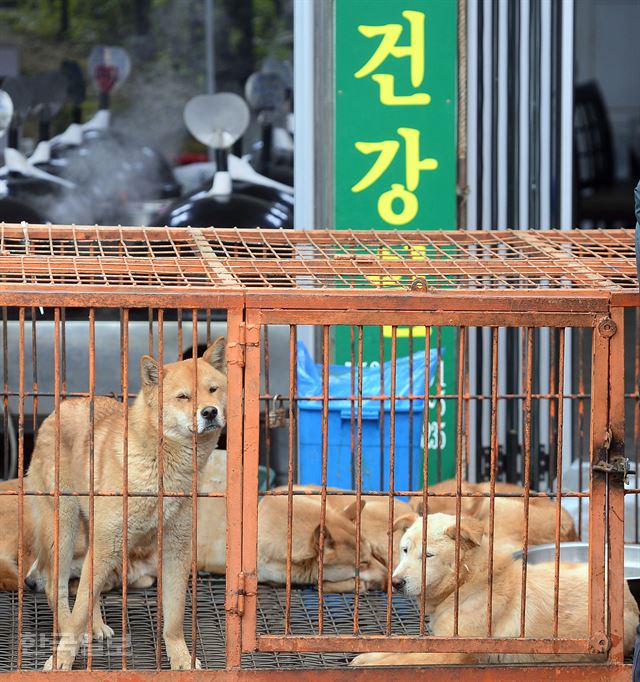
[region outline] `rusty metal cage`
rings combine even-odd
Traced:
[[[192,668],[198,656],[204,667],[234,677],[264,674],[346,677],[367,673],[347,666],[358,652],[428,653],[429,679],[449,679],[452,663],[467,662],[457,674],[477,675],[490,659],[526,663],[517,674],[538,680],[556,678],[559,670],[572,679],[622,679],[629,674],[623,634],[625,509],[635,508],[635,523],[625,539],[637,542],[638,486],[624,487],[626,457],[637,462],[639,418],[635,253],[632,231],[518,232],[316,232],[2,225],[0,229],[0,269],[3,340],[3,477],[16,479],[0,491],[3,515],[15,520],[16,594],[1,594],[0,628],[9,644],[0,656],[0,669],[17,674],[40,668],[58,649],[60,613],[22,585],[28,571],[29,517],[34,498],[53,500],[53,604],[58,603],[61,528],[68,499],[86,503],[86,583],[93,584],[96,522],[117,508],[122,518],[147,499],[153,508],[156,585],[92,595],[86,601],[89,639],[75,659],[75,668],[118,676],[170,675],[160,632],[177,596],[163,584],[167,546],[164,521],[169,505],[188,500],[192,551],[184,629]],[[198,377],[196,356],[218,335],[225,334],[227,383],[225,465],[220,486],[206,489],[196,451],[196,404],[193,400],[193,441],[184,484],[178,491],[165,486],[164,458],[169,436],[159,435],[154,483],[141,490],[129,489],[130,401],[140,389],[137,366],[141,354],[156,357],[162,377],[165,364],[184,359]],[[451,631],[433,631],[427,564],[429,508],[452,512],[453,561]],[[585,623],[578,633],[564,634],[560,582],[573,569],[560,560],[564,507],[572,509],[576,537],[588,544]],[[86,400],[88,490],[61,488],[61,405],[72,396]],[[465,519],[477,503],[486,508],[487,596],[479,609],[481,624],[470,626],[465,605]],[[518,506],[516,624],[506,635],[495,618],[494,569],[508,545],[501,540],[510,503]],[[400,557],[394,527],[409,502],[422,512],[418,595],[394,594],[392,573]],[[123,413],[121,478],[116,486],[94,487],[104,452],[95,445],[100,423],[95,401],[112,393]],[[541,518],[549,524],[551,603],[544,632],[531,633],[531,546],[543,535]],[[335,454],[331,368],[338,335],[350,385],[342,400],[347,482],[337,490],[329,481]],[[54,414],[53,487],[33,490],[25,479],[35,436],[47,414]],[[315,405],[318,478],[302,481],[301,409]],[[221,526],[224,578],[201,573],[199,531]],[[298,391],[300,340],[304,338],[320,368],[318,390],[303,395]],[[330,557],[339,542],[331,520],[349,506],[350,553],[337,570]],[[363,389],[367,339],[373,339],[380,369],[379,390]],[[113,546],[121,576],[129,576],[131,557],[127,523]],[[111,641],[91,642],[95,606],[116,631]],[[383,523],[375,552],[362,516],[375,507]],[[398,391],[399,338],[409,358],[410,390]],[[364,457],[363,418],[377,424],[373,461]],[[298,549],[311,533],[313,552],[306,557],[304,586],[296,577]],[[493,665],[485,673],[493,679],[511,679],[509,665]],[[455,379],[445,386],[440,370],[443,355],[448,359]],[[442,432],[445,417],[453,427],[446,461]],[[265,573],[262,540],[278,555]],[[563,479],[575,460],[577,476],[568,486]],[[543,440],[549,455],[542,467],[539,441]],[[393,674],[402,678],[416,673],[400,666]],[[485,488],[471,488],[466,481],[487,480]],[[365,465],[380,473],[366,480]],[[422,366],[422,385],[412,380]],[[266,517],[269,504],[281,514]],[[165,435],[162,415],[156,430]],[[266,484],[259,486],[261,464]]]

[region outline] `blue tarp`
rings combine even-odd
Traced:
[[[297,391],[300,398],[322,396],[322,366],[314,363],[308,350],[302,341],[297,343]],[[410,356],[398,358],[396,362],[396,396],[424,395],[425,369],[425,351],[419,351],[413,354],[413,386],[410,385]],[[350,409],[352,403],[347,399],[352,393],[352,383],[351,368],[340,365],[329,365],[329,397],[339,399],[330,401],[330,409]],[[380,366],[367,366],[363,368],[362,385],[362,396],[379,396],[383,394],[381,383]],[[384,394],[389,395],[391,384],[391,362],[387,360],[384,364]],[[434,384],[436,376],[437,351],[433,348],[430,352],[430,385]],[[379,401],[364,399],[363,410],[374,408],[379,411]],[[300,407],[313,407],[320,409],[321,402],[300,400]],[[397,401],[396,410],[401,411],[409,409],[409,401]],[[358,394],[358,366],[354,372],[354,395]],[[414,400],[414,409],[423,409],[423,400]],[[385,410],[390,408],[389,401],[385,401]],[[445,355],[443,349],[440,356]]]

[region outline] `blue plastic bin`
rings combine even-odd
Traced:
[[[352,410],[350,401],[345,398],[351,394],[351,370],[347,367],[332,365],[329,372],[329,392],[328,419],[327,486],[351,489],[355,487],[355,468],[358,444],[358,404],[354,403],[354,435],[352,440]],[[322,484],[322,401],[303,400],[307,397],[322,395],[321,366],[314,365],[305,346],[298,343],[298,380],[299,410],[298,435],[299,449],[298,470],[300,484]],[[408,400],[395,400],[394,490],[412,490],[421,487],[423,452],[423,424],[424,400],[414,400],[411,416]],[[389,491],[390,463],[390,400],[384,400],[384,441],[381,457],[380,436],[380,401],[364,399],[362,403],[362,448],[361,471],[363,490]],[[423,394],[425,373],[424,350],[413,355],[413,386],[409,386],[409,357],[398,359],[396,367],[396,397]],[[363,396],[381,395],[379,366],[363,369]],[[434,384],[437,353],[433,350],[430,357],[430,382]],[[385,388],[388,394],[390,384],[390,361],[385,366]],[[409,441],[409,419],[414,423],[411,448]]]

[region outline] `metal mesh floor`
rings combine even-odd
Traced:
[[[154,671],[157,617],[155,589],[143,590],[130,590],[128,594],[128,638],[123,642],[121,626],[121,594],[113,592],[102,596],[103,619],[115,630],[113,639],[93,643],[93,670],[117,670],[121,668],[122,646],[126,647],[128,668]],[[198,579],[197,655],[206,669],[222,669],[225,662],[225,643],[224,578],[201,574]],[[44,594],[25,593],[23,607],[22,670],[40,670],[51,652],[52,615]],[[248,668],[321,668],[346,666],[353,655],[344,653],[315,654],[311,653],[257,653],[243,655],[242,666]],[[17,670],[18,593],[0,593],[0,672]],[[261,585],[259,589],[257,626],[259,634],[283,634],[285,590]],[[318,596],[314,588],[292,589],[291,610],[291,627],[293,634],[317,634]],[[329,594],[324,597],[324,631],[327,635],[353,633],[353,594]],[[387,596],[382,593],[368,593],[360,596],[359,609],[362,634],[385,634]],[[419,630],[419,612],[416,600],[394,595],[392,615],[392,633],[397,634],[417,634]],[[187,645],[191,646],[191,597],[189,593],[185,623]],[[76,658],[75,669],[86,668],[86,646]],[[168,662],[163,652],[162,668],[168,669]]]

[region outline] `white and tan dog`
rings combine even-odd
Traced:
[[[454,609],[456,520],[454,516],[438,513],[427,516],[427,538],[425,606],[433,636],[449,637],[453,635]],[[459,636],[464,637],[485,637],[487,633],[488,546],[483,524],[476,519],[463,517],[460,522],[459,605]],[[472,654],[464,652],[464,641],[460,641],[461,653],[433,654],[372,653],[359,655],[351,663],[356,666],[377,665],[426,665],[452,663],[486,664],[491,663],[568,662],[593,660],[593,656],[577,654],[556,655],[519,653],[505,654],[490,653]],[[511,551],[495,549],[493,569],[492,632],[494,637],[519,637],[522,562],[513,558]],[[558,637],[588,639],[588,566],[576,564],[561,564],[559,584]],[[553,633],[554,591],[554,563],[529,565],[527,571],[525,636],[535,638],[551,638]],[[402,560],[393,574],[394,588],[407,595],[421,595],[423,518],[412,515],[398,520],[398,526],[409,526],[401,541]],[[633,652],[636,625],[639,619],[638,607],[625,581],[624,590],[624,650],[627,655]]]
[[[53,603],[53,539],[54,499],[47,496],[37,497],[34,512],[39,563],[46,579],[46,590],[51,607],[58,609],[60,641],[57,651],[57,668],[70,670],[87,625],[89,590],[94,594],[93,630],[96,635],[111,636],[114,632],[100,619],[99,596],[110,575],[121,563],[123,515],[122,498],[95,496],[95,530],[93,548],[93,586],[89,577],[90,552],[84,562],[73,612],[69,609],[68,586],[77,534],[84,528],[88,517],[88,496],[61,495],[59,499],[60,521],[58,603]],[[225,339],[221,336],[207,350],[202,357],[164,365],[162,375],[163,487],[166,492],[190,493],[192,483],[194,435],[197,443],[197,465],[200,472],[217,443],[220,432],[225,425],[226,387]],[[158,524],[157,498],[158,483],[160,367],[152,357],[144,356],[141,361],[142,388],[128,412],[128,477],[130,493],[144,493],[146,497],[131,497],[128,504],[128,532],[129,552],[155,547]],[[185,497],[168,497],[164,499],[163,516],[164,541],[162,563],[164,641],[172,669],[191,668],[191,656],[185,642],[183,628],[185,601],[191,554],[191,500]],[[68,400],[60,405],[60,419],[69,427],[66,434],[60,434],[59,482],[61,492],[80,492],[89,490],[89,434],[87,420],[78,420],[74,429],[73,413],[82,401]],[[121,408],[94,421],[94,491],[117,491],[122,489],[123,468],[124,416]],[[53,422],[54,428],[40,429],[26,484],[28,490],[54,490],[55,415],[50,415],[44,423]],[[53,662],[51,657],[45,667],[51,669]],[[196,428],[194,434],[194,410],[196,415]]]

